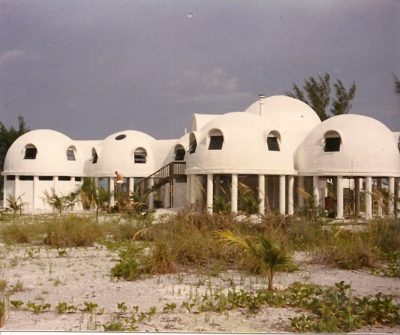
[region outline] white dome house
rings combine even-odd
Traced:
[[[21,197],[21,200],[26,204],[28,209],[48,209],[49,205],[44,200],[44,191],[50,192],[53,187],[56,193],[66,195],[77,190],[81,186],[82,182],[84,160],[79,149],[73,140],[61,133],[53,130],[45,129],[41,129],[28,132],[17,139],[12,145],[8,151],[5,160],[3,174],[5,178],[4,193],[4,201],[10,195],[16,198]]]
[[[293,177],[296,173],[293,160],[292,147],[287,139],[282,135],[278,125],[272,120],[262,120],[261,116],[248,113],[236,112],[218,116],[207,123],[199,130],[191,133],[189,137],[190,146],[187,158],[187,166],[186,173],[193,180],[192,191],[197,195],[192,197],[199,197],[199,186],[195,187],[195,180],[207,190],[207,210],[212,213],[214,196],[219,196],[218,191],[220,183],[225,184],[224,189],[219,193],[231,194],[230,199],[232,211],[236,212],[238,208],[238,184],[245,184],[252,189],[258,198],[260,204],[259,211],[263,213],[266,205],[266,198],[279,198],[275,201],[283,214],[286,208],[285,199],[285,188],[286,176],[290,176],[288,182],[293,183]],[[266,176],[277,176],[269,181],[277,189],[279,184],[278,195],[274,196],[273,192],[267,197],[266,190],[272,190],[271,186],[266,188]],[[203,176],[203,182],[199,182],[199,176]],[[227,184],[231,184],[231,189],[227,188]],[[208,180],[205,184],[205,175]]]
[[[313,176],[315,185],[319,177],[330,178],[334,177],[337,181],[337,217],[343,217],[343,178],[355,180],[358,194],[361,179],[365,178],[366,196],[365,212],[367,217],[372,217],[372,184],[375,179],[377,185],[381,184],[383,179],[388,184],[389,192],[389,212],[393,214],[393,200],[395,184],[395,177],[400,177],[400,155],[397,143],[391,131],[379,121],[369,117],[351,114],[333,117],[323,122],[310,133],[299,147],[295,154],[296,168],[301,176]],[[315,193],[314,197],[319,197],[319,193]]]

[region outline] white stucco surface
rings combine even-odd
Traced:
[[[142,177],[147,176],[154,172],[157,167],[155,163],[156,159],[155,155],[156,147],[156,140],[152,137],[142,132],[131,130],[125,130],[111,135],[106,138],[95,147],[98,157],[97,163],[89,165],[89,174],[92,176],[102,177],[113,176],[115,171],[117,171],[125,177]],[[147,159],[146,164],[134,163],[134,151],[139,148],[144,148],[147,153]],[[118,141],[116,138],[122,135],[126,136]]]
[[[359,176],[400,176],[400,154],[393,133],[382,123],[372,118],[364,116],[352,114],[347,114],[333,117],[323,122],[312,131],[300,146],[295,155],[296,167],[301,175],[309,175],[326,176],[330,175]],[[332,131],[337,132],[341,138],[340,152],[324,152],[324,138],[325,134]]]
[[[49,176],[56,175],[81,176],[83,171],[83,163],[85,158],[82,152],[76,146],[73,140],[60,132],[48,129],[37,129],[29,132],[19,137],[12,145],[8,151],[5,159],[4,170],[4,175],[38,175]],[[25,147],[28,145],[34,145],[37,149],[37,154],[36,159],[24,159]],[[76,147],[75,155],[76,161],[71,161],[67,160],[67,150],[71,145]]]
[[[267,136],[272,131],[276,131],[278,127],[276,123],[272,121],[265,123],[260,116],[249,113],[236,112],[226,114],[214,119],[209,122],[199,131],[195,132],[197,147],[195,153],[187,154],[187,174],[200,174],[215,173],[222,174],[227,173],[250,174],[295,174],[293,156],[291,153],[290,146],[283,137],[280,144],[280,151],[269,151],[267,147]],[[210,132],[215,129],[220,130],[224,137],[224,142],[221,150],[209,150]]]

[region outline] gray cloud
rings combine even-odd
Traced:
[[[341,79],[347,87],[355,80],[357,87],[357,93],[352,112],[375,116],[393,129],[400,129],[399,100],[393,91],[393,72],[400,76],[399,22],[400,10],[399,2],[395,0],[260,1],[256,0],[176,1],[137,0],[133,1],[77,0],[4,1],[0,3],[0,57],[4,57],[0,81],[0,121],[6,124],[16,124],[16,114],[23,114],[31,128],[54,128],[76,138],[102,138],[115,131],[128,128],[145,131],[158,138],[179,136],[188,124],[193,113],[222,113],[245,109],[261,92],[270,95],[283,93],[291,88],[293,81],[300,85],[307,76],[314,76],[328,72],[332,77]],[[194,15],[188,19],[187,11]],[[25,53],[19,56],[17,51]]]

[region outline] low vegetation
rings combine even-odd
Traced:
[[[290,271],[297,268],[291,260],[296,251],[306,251],[314,256],[314,260],[335,267],[346,269],[368,268],[373,274],[394,277],[400,277],[400,224],[393,219],[372,220],[362,225],[340,225],[325,218],[309,220],[306,216],[286,218],[271,213],[256,223],[248,216],[235,217],[221,210],[221,214],[208,215],[185,212],[173,217],[164,218],[160,224],[153,223],[152,213],[109,214],[98,217],[91,215],[73,215],[67,214],[30,216],[20,214],[17,221],[14,214],[2,214],[0,225],[0,242],[8,245],[21,244],[30,245],[26,252],[26,259],[36,258],[36,248],[58,248],[58,257],[69,257],[65,248],[76,247],[87,247],[101,244],[118,253],[119,260],[109,273],[113,277],[131,281],[155,274],[162,274],[194,269],[212,276],[226,269],[232,269],[266,275],[268,280],[268,289],[255,292],[214,290],[201,297],[184,302],[180,307],[171,302],[162,309],[163,313],[181,310],[200,312],[223,312],[239,308],[253,314],[265,306],[300,308],[304,313],[291,319],[291,331],[304,332],[343,332],[374,324],[393,325],[400,323],[399,307],[390,297],[379,294],[369,297],[354,297],[349,292],[349,287],[343,283],[327,288],[314,285],[294,284],[282,291],[273,290],[273,279],[276,271]],[[39,313],[53,311],[59,314],[80,312],[93,313],[102,308],[88,302],[82,307],[63,302],[53,306],[44,302],[11,300],[9,304],[13,308]],[[151,316],[154,311],[144,312],[130,311],[125,303],[121,303],[109,323],[103,325],[104,331],[136,330],[140,322]],[[0,324],[4,317],[6,306],[4,296],[6,289],[4,285],[0,309]],[[7,290],[11,293],[11,285]]]

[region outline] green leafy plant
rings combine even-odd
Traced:
[[[44,313],[45,312],[50,310],[51,306],[49,303],[41,304],[37,304],[34,302],[29,301],[26,305],[29,310],[36,314]]]
[[[240,248],[244,254],[249,255],[255,259],[266,273],[268,280],[268,289],[273,290],[273,279],[275,272],[281,267],[289,263],[289,258],[284,250],[273,242],[261,235],[258,238],[258,243],[253,241],[247,237],[243,237],[230,231],[223,231],[218,234],[226,244],[236,246]]]
[[[92,314],[95,310],[99,307],[97,303],[96,303],[85,301],[84,304],[84,308],[80,310],[83,312],[87,312]]]
[[[27,204],[23,202],[21,196],[18,196],[17,198],[12,195],[8,195],[7,198],[7,202],[8,206],[13,212],[14,217],[18,214],[22,215],[23,207]]]
[[[55,307],[58,314],[71,313],[75,313],[77,310],[77,306],[73,305],[69,305],[69,304],[65,302],[61,302]]]
[[[15,309],[19,309],[24,303],[23,301],[19,300],[11,300],[10,303]]]

